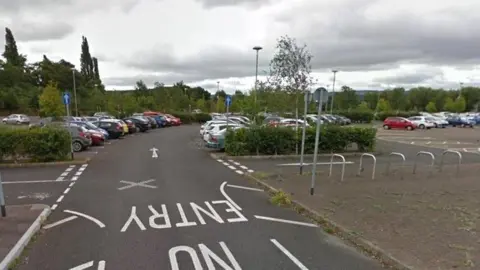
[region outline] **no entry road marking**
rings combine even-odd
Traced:
[[[74,215],[53,223],[46,225],[42,228],[47,229],[49,229],[60,225],[73,220],[77,219],[78,217],[82,217],[91,221],[98,225],[100,228],[104,228],[107,226],[97,219],[85,214],[79,212],[68,210],[64,210],[65,213],[73,214]]]
[[[289,220],[275,218],[262,216],[256,215],[254,215],[255,218],[265,220],[278,222],[292,224],[304,226],[311,227],[318,227],[318,225],[311,223],[302,222]]]
[[[235,185],[227,184],[228,188],[229,187],[240,189],[255,191],[263,192],[264,190],[261,189],[248,187]]]
[[[72,268],[69,269],[71,270],[82,270],[87,269],[93,266],[94,265],[94,261],[90,261],[90,262],[85,263]],[[106,261],[99,261],[97,270],[105,270]]]
[[[137,187],[142,187],[154,189],[158,187],[156,186],[150,185],[146,185],[149,183],[155,181],[155,179],[151,179],[149,180],[148,180],[136,183],[135,182],[125,181],[120,181],[121,183],[128,184],[127,186],[121,187],[117,189],[119,190],[123,190],[134,187],[139,186]]]
[[[281,251],[300,269],[303,270],[307,270],[309,269],[305,266],[282,245],[276,240],[274,239],[269,240]]]
[[[74,220],[78,218],[77,216],[71,216],[66,218],[50,224],[44,226],[43,228],[45,229],[49,229],[57,226],[70,221]]]

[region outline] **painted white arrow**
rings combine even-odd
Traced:
[[[156,158],[154,159],[158,158],[158,157],[157,153],[158,149],[154,147],[149,150],[152,151],[152,158]]]
[[[71,270],[83,270],[92,267],[94,265],[94,261],[90,261],[90,262],[85,263],[72,268],[69,269]],[[105,270],[105,261],[99,261],[97,270]]]

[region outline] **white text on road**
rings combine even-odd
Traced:
[[[149,226],[154,229],[162,229],[176,227],[183,227],[196,226],[200,224],[203,225],[207,224],[206,217],[218,223],[225,223],[225,221],[229,223],[242,222],[248,221],[248,219],[227,200],[217,200],[219,201],[205,202],[204,203],[206,207],[200,205],[192,202],[189,205],[196,217],[196,220],[188,219],[183,207],[180,203],[175,204],[180,216],[180,222],[174,222],[173,225],[168,212],[167,206],[164,204],[161,205],[161,211],[159,212],[151,205],[147,206],[152,214],[148,220]],[[134,220],[141,231],[146,230],[146,226],[137,215],[136,210],[136,206],[132,206],[130,216],[122,228],[121,229],[121,233],[126,231]],[[234,215],[223,219],[217,210],[212,205],[221,205],[223,204],[227,207],[222,209],[225,213],[231,213]],[[162,224],[157,220],[163,220]]]
[[[204,244],[198,244],[199,249],[207,267],[207,269],[212,270],[217,269],[216,265],[220,266],[223,270],[240,270],[242,269],[237,261],[233,255],[224,242],[219,242],[220,245],[228,260],[231,263],[229,264],[222,259]],[[186,252],[189,256],[192,261],[195,270],[202,270],[204,269],[197,253],[192,247],[186,246],[177,246],[169,249],[169,257],[172,270],[179,270],[179,264],[177,258],[177,253],[182,252]],[[214,263],[215,260],[216,266]]]

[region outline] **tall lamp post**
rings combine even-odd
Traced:
[[[255,90],[254,97],[255,114],[254,118],[256,117],[257,99],[257,94],[258,76],[258,67],[259,51],[263,49],[263,48],[259,46],[256,46],[252,49],[256,51],[256,64],[255,77],[255,81],[254,92]]]
[[[338,70],[332,70],[333,74],[333,78],[332,93],[331,106],[330,110],[330,114],[332,114],[333,110],[334,99],[335,93],[335,88],[336,76],[336,72],[337,74]]]
[[[220,84],[219,80],[218,82],[217,80],[217,92],[221,91],[220,90],[219,86]]]
[[[73,85],[74,97],[75,109],[75,113],[78,118],[78,106],[77,102],[76,87],[75,74],[75,70],[76,69],[72,68]]]

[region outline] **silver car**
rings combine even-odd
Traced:
[[[18,125],[22,124],[26,124],[26,125],[30,124],[30,118],[27,116],[23,114],[12,114],[2,120],[3,123],[6,124],[18,124]]]

